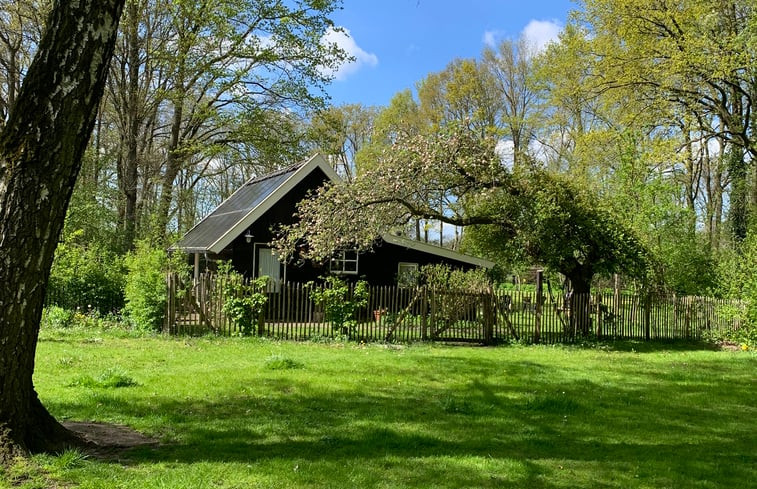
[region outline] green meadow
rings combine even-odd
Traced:
[[[111,423],[126,426],[154,439],[159,443],[99,457],[73,450],[56,456],[38,455],[3,471],[0,487],[119,488],[637,488],[754,488],[757,463],[757,356],[754,352],[717,351],[702,344],[609,343],[583,346],[508,346],[492,347],[279,342],[247,338],[191,338],[139,337],[119,330],[43,329],[38,351],[35,384],[43,402],[59,420]]]

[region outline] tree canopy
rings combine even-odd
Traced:
[[[429,135],[399,136],[394,144],[383,152],[375,167],[360,173],[352,182],[331,184],[320,189],[315,197],[301,202],[298,208],[299,223],[285,229],[277,245],[288,256],[298,249],[309,258],[325,261],[335,250],[351,247],[368,250],[376,244],[381,234],[403,229],[414,218],[432,219],[456,226],[471,227],[467,247],[484,255],[500,259],[520,254],[536,262],[553,267],[571,279],[578,291],[587,292],[594,274],[620,272],[639,278],[645,277],[648,254],[639,239],[596,199],[572,185],[567,179],[550,173],[535,163],[515,170],[508,169],[494,150],[496,139],[482,138],[468,128],[454,125]]]

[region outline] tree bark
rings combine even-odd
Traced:
[[[127,32],[128,56],[129,71],[128,76],[128,105],[127,109],[128,117],[127,142],[123,184],[125,201],[124,210],[124,245],[127,250],[133,250],[136,234],[138,174],[138,142],[140,126],[139,103],[139,80],[140,60],[138,24],[139,20],[139,12],[136,1],[131,1],[128,6],[129,16],[129,23]]]
[[[14,455],[28,451],[56,451],[76,442],[77,438],[54,420],[38,399],[32,380],[39,326],[53,255],[62,230],[65,214],[94,122],[112,52],[120,15],[124,0],[56,0],[47,22],[45,32],[0,139],[0,462],[8,462]]]

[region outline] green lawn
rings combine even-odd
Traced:
[[[135,449],[117,461],[101,461],[68,453],[60,457],[38,456],[32,461],[44,469],[45,478],[63,487],[102,488],[492,488],[513,487],[536,488],[580,487],[601,488],[744,488],[756,486],[757,434],[756,355],[752,352],[712,352],[699,345],[624,343],[593,347],[472,347],[359,345],[352,343],[293,343],[246,339],[131,337],[102,332],[47,332],[40,342],[35,382],[43,401],[58,419],[103,421],[126,425],[163,441],[159,447]],[[26,487],[45,487],[30,469]],[[6,487],[24,467],[5,472]]]

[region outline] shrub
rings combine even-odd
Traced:
[[[234,271],[229,262],[221,262],[218,269],[224,283],[223,292],[224,300],[223,311],[234,323],[238,327],[241,334],[247,336],[252,334],[253,326],[263,312],[267,300],[266,289],[269,278],[265,276],[246,281],[242,275]]]
[[[74,323],[74,311],[57,306],[49,306],[43,310],[42,321],[42,325],[57,329],[63,329],[71,327]]]
[[[166,272],[177,271],[184,275],[184,279],[188,281],[189,277],[188,265],[183,262],[184,254],[178,254],[172,259],[163,249],[154,247],[147,241],[139,241],[135,251],[126,256],[126,266],[128,270],[125,289],[126,313],[139,329],[161,330],[163,324],[167,302]]]
[[[459,293],[447,294],[438,294],[436,319],[441,322],[443,327],[449,326],[457,321],[474,312],[478,300],[477,296],[468,293],[478,294],[489,290],[491,284],[484,270],[476,269],[467,271],[457,270],[443,264],[422,266],[420,273],[422,282],[432,289],[439,291],[453,291]]]
[[[331,323],[335,331],[341,333],[346,329],[349,334],[353,332],[356,326],[354,315],[358,308],[367,306],[369,292],[367,283],[361,280],[355,283],[354,290],[350,291],[350,286],[341,278],[334,276],[329,276],[324,279],[325,283],[322,288],[318,287],[311,281],[306,284],[309,290],[309,295],[315,304],[323,307],[325,319]]]
[[[722,339],[742,344],[751,349],[757,348],[757,227],[753,227],[746,238],[741,244],[739,250],[731,255],[724,258],[721,265],[720,273],[724,294],[731,299],[737,299],[742,301],[744,307],[731,307],[723,310],[724,315],[741,320],[742,324],[737,330],[725,334]]]
[[[71,240],[59,245],[51,271],[47,294],[47,303],[71,310],[89,310],[94,309],[102,313],[118,311],[124,306],[124,293],[126,278],[126,272],[123,259],[114,252],[96,244],[86,245],[77,244],[74,235]]]
[[[434,289],[452,290],[476,292],[486,291],[490,287],[491,283],[484,269],[476,269],[465,271],[451,268],[450,266],[443,264],[432,264],[421,267],[420,274],[423,283]]]

